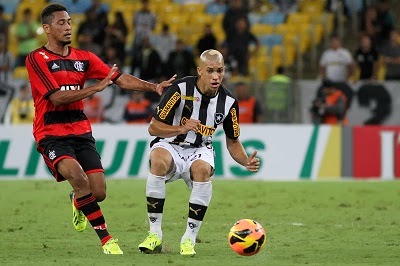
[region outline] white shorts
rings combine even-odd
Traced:
[[[167,150],[171,155],[174,161],[174,168],[166,177],[167,182],[171,182],[181,178],[184,180],[190,190],[192,187],[192,181],[190,177],[190,168],[193,162],[197,160],[201,160],[211,165],[214,170],[214,160],[215,154],[213,148],[203,147],[198,148],[188,145],[181,145],[171,144],[168,142],[161,141],[156,143],[150,148],[152,152],[155,148],[162,148]]]

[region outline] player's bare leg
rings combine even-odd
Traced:
[[[72,187],[75,195],[73,201],[77,209],[81,211],[85,215],[97,234],[102,244],[104,253],[109,254],[123,254],[116,242],[108,232],[105,220],[100,208],[94,195],[92,194],[88,176],[84,172],[78,162],[74,159],[64,159],[57,163],[57,171],[68,180]]]
[[[211,165],[204,161],[200,160],[197,160],[192,163],[190,170],[191,176],[193,180],[193,186],[191,194],[189,201],[189,209],[188,214],[187,227],[185,232],[181,239],[181,247],[180,254],[192,256],[196,254],[194,247],[196,242],[196,238],[200,228],[209,204],[211,200],[212,193],[212,189],[211,176],[213,172]]]
[[[161,230],[162,222],[163,210],[166,194],[165,185],[166,175],[172,171],[174,167],[173,159],[170,153],[166,149],[160,148],[155,148],[150,155],[150,159],[151,165],[146,184],[146,192],[148,216],[150,228],[148,237],[138,246],[140,251],[147,253],[157,253],[161,252],[162,246],[162,228]]]
[[[97,201],[97,202],[101,202],[105,200],[106,196],[106,184],[105,177],[103,172],[98,172],[94,173],[88,174],[89,183],[90,187],[90,190]]]

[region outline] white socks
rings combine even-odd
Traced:
[[[162,223],[163,209],[164,204],[166,195],[165,184],[165,176],[157,176],[150,173],[148,175],[146,186],[147,206],[150,229],[150,232],[157,233],[158,237],[162,240],[162,232],[161,227]]]
[[[196,238],[202,223],[205,214],[208,206],[211,200],[212,194],[212,185],[211,181],[207,182],[193,182],[193,187],[189,201],[189,216],[187,222],[187,227],[185,232],[181,239],[181,243],[185,241],[188,237],[194,245],[196,242]]]
[[[188,237],[195,245],[197,236],[212,196],[212,184],[210,180],[209,182],[193,182],[193,187],[189,201],[189,211],[186,230],[181,239],[181,243],[185,241]],[[161,228],[162,224],[163,208],[166,196],[165,181],[165,176],[157,176],[150,173],[148,175],[146,186],[147,206],[149,223],[150,227],[150,232],[157,234],[160,239],[162,239],[162,232]]]

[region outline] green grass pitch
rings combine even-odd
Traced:
[[[186,226],[188,190],[183,182],[179,181],[167,185],[167,197],[164,210],[163,237],[164,254],[152,255],[140,254],[136,246],[146,237],[148,229],[145,198],[145,180],[128,179],[124,180],[108,180],[108,198],[101,205],[110,232],[119,242],[125,254],[120,256],[103,255],[95,232],[90,228],[80,234],[73,229],[70,203],[68,197],[70,186],[66,182],[59,184],[54,181],[0,181],[0,265],[214,265],[400,265],[400,182],[361,182],[353,181],[331,182],[267,182],[236,180],[213,180],[213,198],[199,234],[199,242],[196,246],[197,256],[188,258],[179,255],[179,242]],[[235,254],[228,245],[227,234],[234,222],[242,218],[255,219],[263,225],[267,232],[267,244],[260,253],[251,257],[242,257]]]

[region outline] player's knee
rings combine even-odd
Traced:
[[[159,176],[164,176],[168,174],[173,166],[171,166],[171,162],[169,160],[163,159],[159,158],[161,159],[155,160],[151,160],[150,164],[151,166],[151,172]]]
[[[167,174],[173,169],[174,165],[173,159],[170,153],[166,150],[162,148],[156,148],[151,152],[150,157],[150,164],[151,172],[156,175],[163,176]]]
[[[82,190],[90,190],[89,181],[87,176],[85,173],[78,171],[71,171],[69,175],[70,175],[70,181],[74,188],[75,192]]]
[[[76,173],[78,174],[73,174],[71,175],[72,179],[76,185],[80,188],[88,188],[89,186],[89,182],[86,175],[84,174]]]
[[[194,162],[191,167],[190,171],[193,181],[200,182],[207,182],[211,180],[212,171],[212,167],[209,164],[205,163],[198,163]]]
[[[99,202],[104,201],[106,197],[106,191],[102,189],[100,190],[92,191],[92,193],[98,203]]]
[[[61,173],[63,177],[65,177],[70,183],[76,193],[79,194],[79,191],[85,192],[89,192],[90,190],[90,186],[88,177],[82,169],[82,168],[79,164],[75,159],[71,159],[67,158],[69,159],[63,159],[58,162],[57,167],[57,171]]]

